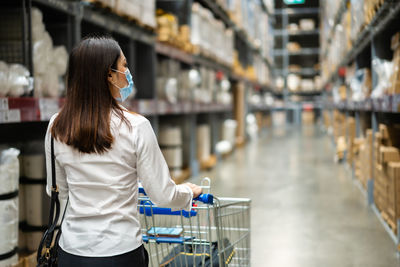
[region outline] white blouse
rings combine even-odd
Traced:
[[[103,154],[86,154],[55,140],[56,174],[56,180],[60,193],[60,199],[66,199],[69,195],[69,201],[62,227],[62,233],[59,244],[64,251],[74,255],[94,257],[103,257],[119,255],[133,250],[142,245],[142,236],[137,207],[138,199],[138,181],[140,180],[147,194],[156,205],[178,209],[190,210],[193,196],[192,190],[186,185],[176,185],[170,176],[169,169],[159,147],[156,137],[148,120],[142,116],[124,111],[125,115],[132,127],[131,131],[114,113],[111,119],[111,126],[114,142],[111,149]],[[51,181],[51,141],[50,128],[57,114],[51,118],[45,139],[47,178],[47,194],[50,195]]]

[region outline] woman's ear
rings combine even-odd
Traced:
[[[109,70],[107,78],[110,83],[113,83],[113,79],[112,72]]]

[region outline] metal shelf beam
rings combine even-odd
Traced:
[[[309,31],[307,31],[300,30],[300,31],[293,32],[286,30],[278,30],[274,31],[274,35],[277,36],[283,36],[285,35],[290,36],[294,36],[311,35],[319,35],[320,31],[317,29]]]
[[[286,15],[293,16],[312,15],[319,15],[320,11],[321,10],[317,7],[318,8],[291,8],[275,9],[275,15],[280,16]]]

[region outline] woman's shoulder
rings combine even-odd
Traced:
[[[129,120],[129,122],[133,125],[131,126],[136,126],[141,124],[144,123],[149,122],[148,119],[141,115],[137,113],[130,111],[126,109],[123,110],[125,118]]]

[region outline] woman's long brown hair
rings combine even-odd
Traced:
[[[124,122],[129,126],[128,120],[124,117],[123,110],[112,96],[108,84],[107,78],[110,69],[117,69],[117,63],[121,53],[121,49],[118,43],[111,38],[105,37],[91,37],[83,40],[73,49],[69,57],[69,62],[67,76],[67,93],[66,102],[55,120],[51,130],[52,136],[58,140],[84,153],[103,153],[112,147],[114,139],[110,128],[111,112],[113,112]]]

